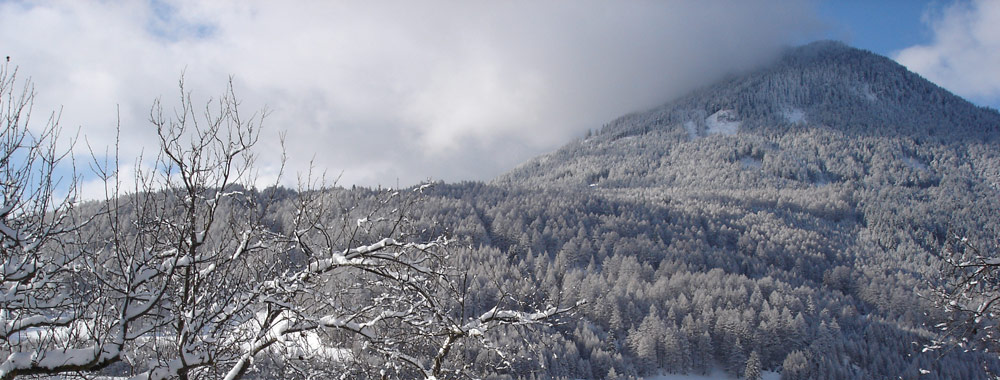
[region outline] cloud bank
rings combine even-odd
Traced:
[[[986,104],[1000,104],[1000,39],[1000,2],[988,0],[975,0],[970,2],[958,1],[940,10],[930,10],[924,17],[924,21],[933,31],[933,40],[930,44],[913,46],[899,51],[894,58],[909,69],[950,90],[961,96]]]
[[[733,70],[748,68],[766,61],[782,47],[816,31],[813,3],[761,0],[730,2],[635,1],[629,2],[585,1],[434,1],[312,2],[156,0],[148,2],[96,2],[70,1],[0,2],[0,55],[8,55],[37,86],[36,112],[62,108],[62,125],[79,129],[92,146],[103,147],[114,143],[117,118],[120,113],[123,161],[156,148],[148,118],[151,101],[160,95],[168,106],[178,97],[176,82],[181,72],[197,103],[221,92],[232,74],[245,112],[267,107],[271,112],[265,124],[271,137],[285,130],[289,172],[302,172],[312,165],[331,174],[343,173],[341,184],[405,186],[425,179],[486,180],[541,152],[548,151],[624,113],[651,107]],[[265,171],[276,172],[277,138],[263,143]]]

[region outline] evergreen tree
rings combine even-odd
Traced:
[[[620,377],[614,367],[613,367],[609,369],[609,370],[606,377],[608,380],[616,380],[620,379]]]
[[[756,350],[752,351],[747,360],[743,375],[746,380],[761,380],[761,362],[758,354]]]
[[[801,351],[795,350],[788,354],[783,362],[781,376],[781,380],[806,380],[810,378],[811,372],[811,368],[808,360],[805,354]]]
[[[730,352],[730,356],[727,360],[727,371],[736,375],[740,374],[745,367],[747,362],[747,356],[744,347],[739,339],[737,339]]]

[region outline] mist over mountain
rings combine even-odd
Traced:
[[[660,372],[703,373],[716,366],[742,377],[750,356],[758,357],[762,369],[780,371],[783,379],[989,378],[1000,370],[996,356],[957,350],[924,352],[922,348],[938,333],[929,327],[947,316],[921,294],[942,283],[943,253],[950,239],[961,237],[980,247],[994,247],[1000,232],[1000,113],[965,101],[886,58],[836,42],[825,41],[788,49],[774,64],[739,74],[648,111],[623,116],[554,152],[532,159],[487,184],[473,183],[437,185],[424,213],[466,238],[473,251],[507,258],[469,271],[501,282],[528,295],[541,291],[554,299],[589,300],[576,325],[558,327],[558,335],[538,337],[543,354],[514,377],[532,373],[573,378],[610,378],[614,375],[644,376]]]
[[[822,41],[788,50],[777,62],[763,69],[735,76],[649,111],[627,115],[610,122],[593,135],[569,144],[556,152],[531,160],[497,179],[497,183],[591,184],[588,179],[602,177],[604,186],[618,187],[616,180],[630,183],[667,184],[658,161],[664,157],[682,158],[671,152],[717,143],[728,138],[739,140],[742,150],[756,150],[737,153],[737,160],[755,167],[766,156],[772,159],[785,152],[767,144],[805,134],[819,134],[843,140],[868,141],[876,137],[905,139],[918,146],[925,143],[942,145],[991,144],[996,142],[1000,126],[1000,115],[994,110],[976,106],[952,94],[887,58],[831,41]],[[847,168],[831,163],[831,167],[813,175],[859,179],[858,173],[844,172]],[[573,171],[563,167],[572,163],[596,167]],[[797,164],[768,159],[769,163],[785,166]],[[642,145],[640,150],[630,149],[634,144]]]

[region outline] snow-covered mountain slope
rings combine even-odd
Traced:
[[[929,165],[940,158],[934,150],[947,149],[960,156],[974,156],[980,150],[994,147],[1000,135],[1000,115],[994,110],[978,107],[931,83],[885,57],[834,42],[819,42],[789,50],[770,66],[731,77],[652,110],[628,115],[608,123],[594,136],[568,144],[557,151],[529,161],[495,180],[499,184],[624,187],[674,185],[685,172],[700,171],[704,177],[727,178],[721,186],[743,186],[762,181],[782,186],[781,177],[814,182],[862,179],[875,163],[862,156],[871,151],[870,145],[888,142],[894,146],[881,153],[898,162],[908,156]],[[743,176],[734,164],[749,156],[763,163],[763,170],[739,181],[732,177]],[[992,169],[975,173],[997,183],[999,178]],[[831,139],[838,147],[836,152],[822,149]],[[930,165],[932,171],[949,170],[948,166]]]
[[[470,245],[493,248],[521,271],[547,280],[523,288],[528,294],[542,288],[548,295],[592,301],[579,322],[563,331],[567,343],[546,342],[552,354],[544,364],[548,375],[602,378],[614,367],[616,374],[697,373],[712,361],[722,363],[730,376],[741,374],[750,353],[759,353],[763,370],[778,371],[788,378],[985,378],[983,371],[1000,371],[996,355],[952,350],[943,353],[922,351],[945,314],[926,295],[949,280],[944,259],[957,236],[976,247],[995,247],[1000,230],[1000,112],[978,107],[944,90],[886,58],[831,41],[792,48],[769,66],[733,76],[656,108],[617,118],[592,135],[522,164],[488,184],[457,184],[440,187],[440,202],[452,210],[470,208],[456,223],[474,236]]]

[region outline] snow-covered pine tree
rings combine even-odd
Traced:
[[[744,369],[743,374],[744,379],[749,380],[761,380],[761,363],[760,358],[756,350],[753,350],[749,355]]]

